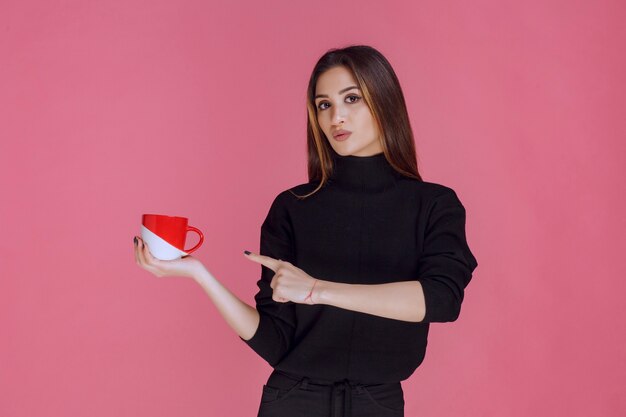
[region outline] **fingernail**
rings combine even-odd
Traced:
[[[244,250],[244,252],[247,256],[248,255],[252,252],[245,250]]]

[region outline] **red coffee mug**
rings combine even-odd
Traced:
[[[167,260],[176,259],[189,254],[196,250],[202,245],[204,238],[203,234],[198,228],[188,225],[188,219],[184,217],[153,214],[142,214],[142,237],[148,246],[153,256],[163,260]],[[199,240],[197,244],[189,249],[184,249],[186,237],[189,231],[193,231],[199,235]]]

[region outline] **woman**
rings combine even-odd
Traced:
[[[308,182],[283,191],[274,199],[261,229],[260,255],[245,251],[247,258],[262,265],[255,308],[244,303],[222,286],[197,259],[189,256],[177,261],[156,261],[137,236],[135,254],[139,265],[158,276],[179,275],[193,277],[201,284],[229,324],[245,342],[274,368],[263,390],[258,416],[361,416],[404,416],[404,402],[402,384],[424,360],[429,324],[457,320],[465,290],[478,263],[467,245],[465,234],[465,209],[450,187],[423,181],[418,172],[413,137],[401,88],[391,65],[376,49],[364,45],[330,50],[317,61],[308,85]]]

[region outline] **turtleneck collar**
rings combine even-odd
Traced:
[[[352,190],[359,191],[373,192],[382,191],[394,185],[397,180],[401,175],[392,167],[386,159],[384,152],[369,156],[358,156],[350,155],[342,156],[331,150],[334,166],[333,172],[329,180],[329,184],[335,184],[340,187]]]

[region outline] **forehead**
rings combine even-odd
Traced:
[[[350,70],[342,66],[334,67],[326,71],[319,76],[317,81],[315,94],[337,94],[339,91],[348,86],[358,86],[358,85]]]

